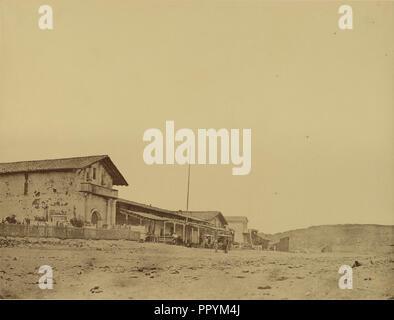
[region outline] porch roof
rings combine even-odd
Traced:
[[[151,214],[147,213],[133,211],[125,209],[120,209],[120,212],[124,214],[134,215],[144,218],[152,220],[161,221],[171,221],[171,219],[165,218]]]

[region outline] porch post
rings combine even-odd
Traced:
[[[111,219],[111,223],[114,227],[116,224],[116,201],[114,198],[112,201],[112,208],[111,212],[112,210],[111,214],[112,212],[111,216],[112,220]]]
[[[83,220],[88,221],[88,200],[89,194],[87,193],[85,193],[84,208],[84,217],[85,219]]]
[[[107,203],[106,218],[106,223],[108,227],[111,225],[111,209],[112,211],[110,201],[112,200],[108,199],[107,198]]]

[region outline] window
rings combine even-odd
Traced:
[[[103,185],[104,187],[105,183],[105,175],[103,170],[101,177],[101,185]]]
[[[93,168],[93,180],[97,179],[96,178],[96,168]]]

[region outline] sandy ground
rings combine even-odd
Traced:
[[[222,251],[216,252],[210,249],[188,248],[164,244],[146,243],[139,243],[128,241],[36,239],[0,238],[0,299],[211,299],[394,299],[394,254],[386,255],[339,253],[295,253],[248,250],[233,250],[226,254]],[[353,290],[338,289],[338,269],[342,264],[352,265],[356,259],[362,265],[353,269]],[[54,288],[50,290],[41,290],[38,286],[38,281],[41,276],[38,272],[40,265],[48,265],[53,268],[54,278]]]

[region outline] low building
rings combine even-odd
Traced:
[[[225,216],[225,218],[228,224],[228,227],[234,231],[234,242],[239,244],[242,245],[246,245],[250,244],[250,235],[248,231],[248,221],[247,217],[243,216]]]
[[[289,247],[290,239],[289,237],[283,237],[285,238],[280,238],[279,242],[274,243],[270,245],[270,250],[276,251],[280,251],[287,252],[289,251]]]
[[[214,235],[217,230],[222,228],[218,228],[213,224],[207,221],[194,216],[185,214],[183,211],[174,211],[123,199],[118,199],[117,204],[117,213],[116,224],[130,226],[145,226],[147,235],[153,240],[158,241],[172,241],[174,233],[178,236],[181,242],[197,245],[201,243],[201,237],[205,234],[210,234]]]
[[[200,241],[204,243],[203,246],[209,246],[213,245],[214,238],[221,242],[225,240],[225,239],[231,243],[233,243],[234,239],[234,235],[232,230],[228,227],[228,223],[223,215],[220,211],[180,211],[178,212],[186,217],[200,220],[208,223],[215,227],[208,229],[203,229],[200,235]]]
[[[260,235],[259,234],[257,229],[249,229],[250,241],[251,245],[254,246],[258,246],[262,248],[260,249],[267,250],[269,247],[269,242],[271,242],[267,239],[266,239]]]

